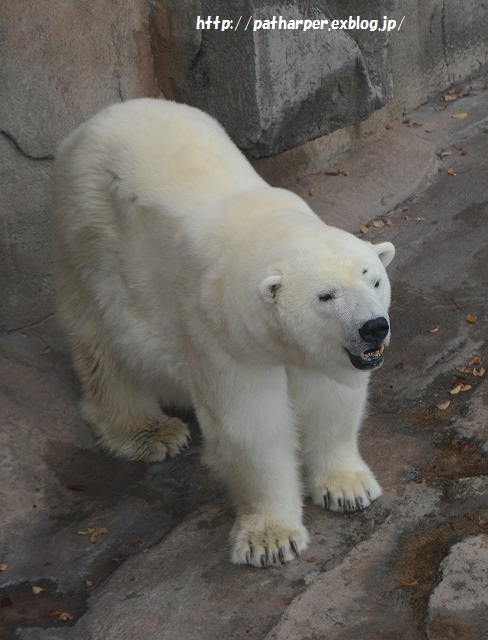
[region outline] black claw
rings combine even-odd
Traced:
[[[260,558],[260,563],[263,568],[265,568],[267,563],[266,562],[266,558],[265,554],[262,554]]]
[[[356,500],[357,505],[360,511],[364,509],[364,503],[362,497],[358,497]]]
[[[284,546],[281,546],[279,549],[278,554],[280,562],[284,563],[286,562],[285,557],[286,559],[286,550]]]
[[[347,505],[348,511],[354,511],[356,507],[355,503],[351,500],[347,500]]]
[[[251,563],[251,554],[248,550],[248,552],[246,552],[245,557],[246,564],[250,565]]]
[[[328,492],[323,495],[324,505],[324,509],[329,509],[329,496]]]
[[[337,501],[338,506],[341,510],[342,508],[343,510],[344,504],[343,498],[338,498]]]
[[[369,491],[366,491],[367,498],[371,501],[371,495]]]
[[[290,541],[290,545],[292,549],[297,557],[300,557],[300,552],[298,548],[298,546],[295,540],[291,539]]]

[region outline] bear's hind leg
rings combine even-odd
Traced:
[[[107,348],[95,345],[89,346],[73,340],[72,349],[75,367],[83,386],[82,413],[102,447],[118,457],[147,462],[159,461],[174,456],[187,445],[189,434],[187,426],[177,418],[165,415],[160,409],[157,397],[143,387],[111,354]]]

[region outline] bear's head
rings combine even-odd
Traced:
[[[286,365],[311,367],[329,374],[347,368],[368,371],[379,367],[383,361],[383,353],[390,340],[390,325],[388,313],[391,291],[386,269],[396,253],[394,247],[389,241],[374,245],[339,229],[327,227],[327,231],[313,238],[307,237],[297,238],[293,251],[286,259],[277,261],[268,267],[267,274],[258,285],[258,293],[267,315],[267,326],[279,340]]]

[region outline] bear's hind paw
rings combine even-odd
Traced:
[[[190,436],[188,428],[179,418],[163,416],[159,418],[145,418],[141,424],[127,432],[118,433],[115,437],[107,437],[103,432],[99,439],[101,446],[118,456],[126,459],[147,462],[161,461],[168,457],[174,457],[187,446]]]
[[[294,527],[268,521],[262,516],[253,515],[238,519],[231,535],[233,541],[232,560],[233,564],[245,564],[260,568],[279,565],[288,563],[298,557],[308,544],[309,537],[305,528],[301,525]]]

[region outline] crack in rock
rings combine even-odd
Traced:
[[[2,129],[0,132],[14,147],[23,157],[33,160],[39,160],[43,161],[50,160],[54,160],[54,155],[37,156],[30,154],[24,150],[14,135]]]

